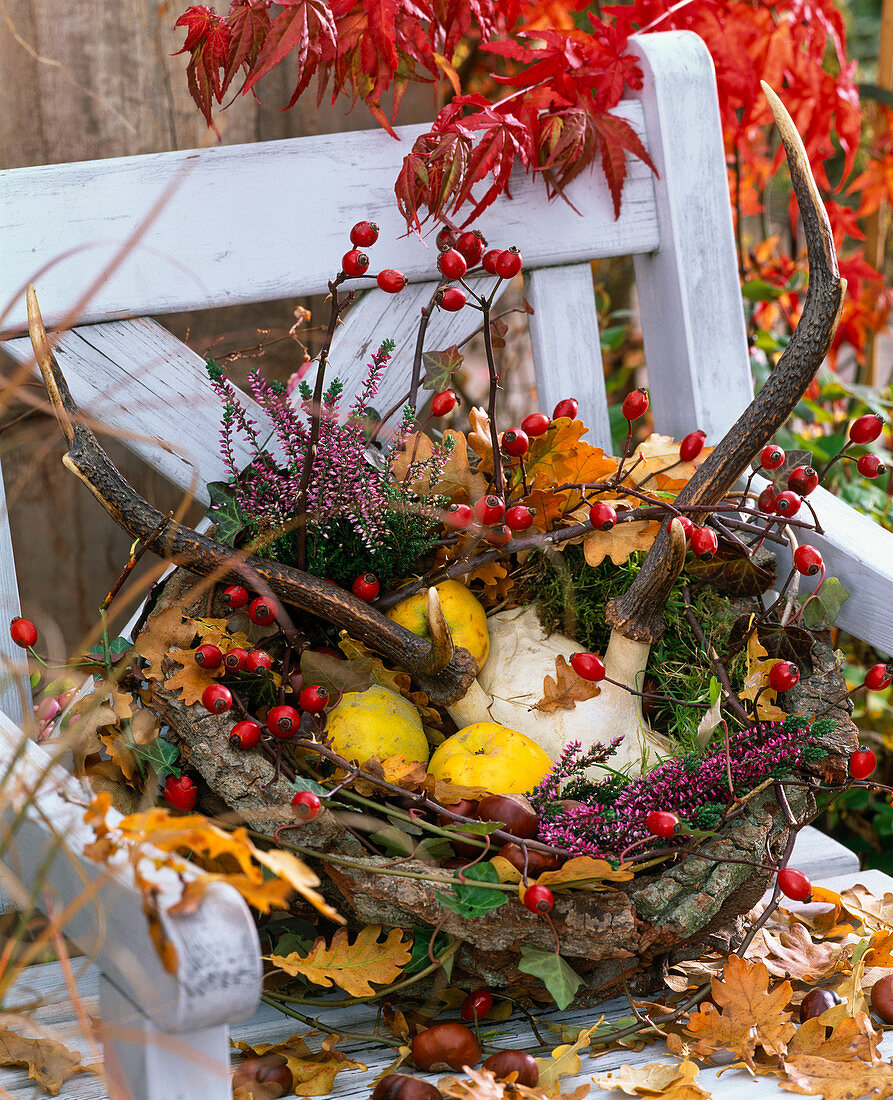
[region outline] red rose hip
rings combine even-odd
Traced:
[[[10,636],[13,642],[21,648],[31,648],[36,642],[38,637],[38,633],[34,623],[29,620],[22,617],[19,617],[12,620],[10,627]]]

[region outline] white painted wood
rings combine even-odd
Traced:
[[[535,312],[529,319],[530,337],[536,373],[539,408],[549,414],[559,400],[573,395],[579,402],[579,417],[589,426],[588,441],[611,452],[611,438],[591,267],[588,263],[535,269],[526,277],[526,294]]]
[[[649,384],[656,430],[681,438],[698,427],[706,432],[709,443],[717,442],[753,398],[713,66],[706,46],[697,36],[684,32],[637,36],[630,41],[643,69],[644,85],[639,95],[644,108],[650,152],[660,174],[656,194],[661,243],[659,251],[634,257]]]
[[[91,1061],[88,1043],[78,1028],[57,962],[28,968],[12,987],[5,1006],[12,1011],[19,1005],[39,1002],[33,1015],[37,1022],[84,1055],[84,1061]],[[678,1063],[680,1058],[671,1056],[662,1042],[655,1042],[638,1051],[613,1049],[595,1057],[584,1052],[580,1074],[562,1078],[562,1092],[571,1093],[578,1084],[591,1083],[590,1097],[616,1100],[618,1092],[599,1089],[591,1078],[618,1069],[623,1065],[637,1066],[655,1062]],[[340,1100],[368,1100],[371,1079],[393,1060],[393,1051],[382,1044],[347,1039],[337,1047],[367,1066],[366,1070],[345,1070],[336,1077],[332,1096]],[[560,1043],[560,1027],[592,1026],[603,1014],[608,1021],[630,1014],[625,998],[615,998],[595,1008],[536,1013],[542,1033]],[[305,1030],[296,1021],[290,1020],[263,1004],[251,1018],[232,1027],[233,1039],[253,1043],[277,1043]],[[696,1081],[717,1100],[751,1100],[760,1093],[750,1075],[737,1070],[724,1070],[720,1065],[702,1068]],[[377,1016],[376,1006],[362,1005],[339,1009],[313,1009],[313,1014],[325,1024],[345,1032],[373,1032]],[[814,883],[839,891],[862,882],[877,896],[893,891],[893,879],[878,871],[863,871],[812,879]],[[102,1080],[83,1075],[65,1083],[63,1094],[67,1100],[109,1100]],[[28,1083],[24,1069],[0,1068],[0,1088],[15,1100],[33,1100],[33,1082]],[[78,985],[87,1015],[97,1015],[99,978],[95,966],[84,967]],[[511,1022],[511,1034],[499,1043],[504,1047],[531,1049],[537,1042],[528,1024],[519,1018]],[[893,1032],[887,1031],[879,1048],[884,1059],[893,1058]],[[413,1074],[436,1083],[443,1074]],[[72,965],[77,972],[83,961],[75,959]],[[205,1098],[205,1086],[193,1095]],[[308,1041],[313,1045],[322,1041],[319,1036]]]
[[[0,713],[6,714],[16,725],[21,726],[31,719],[30,708],[31,695],[28,677],[27,660],[22,649],[13,643],[8,630],[10,621],[21,614],[14,559],[3,485],[2,467],[0,467]]]
[[[198,1030],[182,1030],[173,1035],[160,1029],[150,1020],[101,973],[99,979],[100,1013],[104,1064],[109,1080],[109,1092],[117,1090],[134,1100],[231,1100],[229,1031],[225,1024]]]
[[[28,740],[6,717],[0,714],[0,758],[5,770],[3,816],[5,832],[3,860],[25,894],[45,898],[56,913],[77,902],[64,930],[142,1010],[161,1030],[173,1032],[213,1027],[251,1014],[260,992],[261,968],[257,933],[248,907],[232,889],[214,883],[193,915],[171,916],[166,911],[181,895],[182,879],[170,869],[156,867],[149,850],[140,864],[141,874],[157,886],[161,924],[178,957],[177,973],[166,972],[149,936],[140,896],[125,852],[114,855],[107,864],[97,863],[83,854],[96,835],[84,822],[84,810],[92,796],[86,781],[78,781],[52,760],[47,750]],[[112,827],[122,816],[110,809],[107,820]]]
[[[339,269],[350,225],[360,216],[376,220],[383,232],[370,257],[375,270],[396,266],[412,281],[430,278],[434,268],[434,249],[405,232],[392,192],[404,156],[424,126],[398,128],[399,143],[380,130],[22,169],[0,172],[0,245],[4,258],[0,279],[0,333],[22,331],[27,326],[23,292],[28,281],[36,284],[48,327],[319,293]],[[621,216],[615,221],[607,186],[597,166],[569,186],[568,195],[584,218],[561,201],[545,206],[540,181],[518,172],[512,179],[512,200],[501,199],[478,222],[490,241],[518,245],[529,263],[562,263],[652,249],[658,245],[651,173],[640,161],[632,161]],[[641,129],[642,106],[634,102],[620,104],[615,112]]]
[[[821,878],[858,872],[860,866],[858,856],[851,850],[812,826],[808,826],[799,831],[790,860],[790,865],[800,870],[811,880],[816,881]]]

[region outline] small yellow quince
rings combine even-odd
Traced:
[[[489,640],[485,608],[466,586],[455,580],[447,580],[436,585],[444,616],[456,646],[466,648],[473,656],[480,670],[486,661],[489,650]],[[427,617],[428,602],[427,589],[401,601],[385,613],[389,619],[424,638],[429,636]]]
[[[427,762],[429,747],[419,712],[410,702],[398,694],[381,686],[373,686],[362,692],[346,692],[328,717],[327,732],[331,740],[331,748],[339,755],[362,766],[373,756],[381,760],[403,753],[407,761]]]
[[[533,789],[551,768],[551,760],[544,750],[532,739],[524,734],[493,722],[478,722],[461,729],[434,750],[427,771],[436,778],[459,785],[483,787],[495,794],[526,793]]]

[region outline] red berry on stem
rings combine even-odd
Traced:
[[[38,637],[38,633],[34,623],[29,620],[22,617],[17,617],[11,621],[10,628],[10,634],[11,638],[16,645],[22,648],[29,648],[35,644]]]
[[[510,429],[503,434],[502,441],[502,449],[509,455],[513,457],[520,457],[527,453],[529,449],[529,438],[526,432],[521,429]]]
[[[244,587],[237,585],[226,587],[223,593],[224,600],[228,605],[231,610],[238,610],[247,605],[249,601],[249,593]]]
[[[690,539],[690,545],[693,552],[698,558],[704,561],[712,560],[718,549],[718,538],[714,531],[705,527],[694,527]]]
[[[216,683],[208,686],[203,692],[201,697],[202,705],[211,713],[219,714],[228,711],[232,705],[232,692],[223,684]]]
[[[454,247],[462,254],[469,267],[477,264],[481,259],[486,243],[485,239],[479,230],[470,230],[461,233],[456,239]]]
[[[567,398],[558,402],[553,411],[552,416],[552,421],[565,417],[572,419],[576,418],[579,407],[578,401],[574,398]]]
[[[352,244],[361,248],[370,247],[377,242],[379,235],[379,229],[378,224],[365,220],[357,223],[353,226],[350,232],[350,240]]]
[[[321,807],[321,802],[317,794],[311,791],[304,790],[296,792],[291,801],[292,809],[296,816],[307,821],[311,820],[319,814]]]
[[[680,458],[683,462],[689,462],[694,460],[701,452],[705,443],[706,435],[701,429],[688,434],[688,435],[681,441],[679,454]]]
[[[300,714],[295,708],[288,705],[279,705],[270,710],[267,717],[267,727],[276,738],[285,740],[291,738],[298,729],[300,722]]]
[[[663,838],[669,838],[675,835],[676,829],[680,825],[680,820],[676,814],[666,811],[650,811],[646,817],[645,824],[649,832],[656,836]]]
[[[757,502],[758,507],[763,513],[771,514],[775,512],[776,494],[774,486],[768,485],[760,492]]]
[[[471,506],[466,504],[451,504],[442,516],[443,521],[445,524],[458,530],[463,530],[470,526],[473,521],[473,514]]]
[[[232,747],[247,751],[256,747],[260,742],[262,731],[260,724],[251,720],[244,720],[235,724],[231,730],[229,740]]]
[[[537,914],[547,914],[554,906],[554,897],[552,891],[546,886],[534,884],[527,889],[524,894],[523,903],[530,912]]]
[[[455,249],[449,248],[440,253],[437,260],[437,266],[442,275],[449,279],[460,279],[466,274],[467,266],[465,258],[461,252]]]
[[[538,412],[527,415],[522,422],[521,426],[523,430],[528,436],[532,438],[540,436],[546,433],[551,425],[551,420],[542,413]]]
[[[228,672],[234,673],[243,671],[245,670],[248,656],[248,651],[242,648],[234,648],[225,654],[223,660],[224,666]]]
[[[502,251],[496,260],[495,266],[497,275],[502,279],[512,278],[521,271],[523,264],[523,259],[518,249],[513,246],[506,250]]]
[[[802,502],[801,496],[789,490],[785,490],[777,494],[774,504],[776,514],[789,519],[798,513]]]
[[[824,567],[822,555],[816,548],[807,544],[798,546],[793,556],[793,563],[799,573],[806,576],[814,576],[821,572]]]
[[[493,1007],[493,996],[487,989],[479,989],[469,994],[462,1003],[460,1010],[460,1017],[467,1022],[472,1022],[477,1019],[484,1019]]]
[[[506,524],[499,524],[491,527],[485,535],[486,541],[491,545],[498,548],[502,548],[506,546],[511,542],[512,536],[512,529]]]
[[[451,389],[447,389],[435,394],[431,402],[431,412],[433,417],[442,417],[448,415],[458,405],[458,395]]]
[[[532,525],[535,514],[535,510],[527,506],[518,504],[511,507],[505,512],[505,524],[510,530],[514,532],[527,530]]]
[[[454,235],[452,230],[447,226],[443,226],[438,232],[435,239],[435,243],[438,251],[452,247],[454,242]]]
[[[865,686],[870,690],[875,691],[885,690],[893,680],[893,674],[890,673],[887,665],[883,663],[878,663],[871,667],[867,672],[864,679]]]
[[[488,525],[498,524],[503,519],[505,512],[505,505],[502,499],[497,496],[492,494],[480,499],[474,504],[474,515],[481,524]]]
[[[777,469],[783,465],[786,456],[784,450],[776,444],[768,444],[762,450],[760,456],[760,464],[763,469],[769,470],[773,470]]]
[[[818,486],[819,476],[815,469],[807,465],[800,465],[792,469],[788,477],[788,488],[803,497],[808,496]]]
[[[367,271],[369,264],[369,257],[359,249],[355,248],[346,253],[342,258],[342,264],[341,269],[344,274],[350,277],[358,277],[364,275]]]
[[[370,573],[365,573],[355,579],[352,585],[353,594],[362,600],[369,602],[377,596],[380,588],[379,582],[375,575]]]
[[[304,688],[301,692],[299,698],[300,707],[307,712],[315,714],[320,713],[325,709],[329,702],[330,697],[327,689],[321,686],[314,685]]]
[[[849,767],[850,773],[855,780],[862,780],[868,778],[875,770],[877,766],[877,760],[874,752],[864,745],[860,745],[850,756]]]
[[[497,275],[496,264],[498,259],[502,252],[500,249],[492,249],[484,253],[481,263],[486,272],[493,275]]]
[[[800,681],[800,671],[796,665],[788,661],[779,661],[769,670],[768,677],[769,688],[777,692],[786,692],[795,686]]]
[[[609,531],[616,525],[618,517],[615,508],[609,504],[599,501],[592,505],[589,511],[589,519],[594,529],[602,531]]]
[[[883,420],[878,414],[872,413],[861,416],[853,421],[849,429],[849,438],[854,444],[863,445],[875,441],[880,435],[884,424]]]
[[[261,670],[270,670],[272,666],[272,658],[270,654],[263,650],[253,650],[248,653],[245,660],[245,671],[251,673],[255,673]]]
[[[886,472],[886,467],[875,453],[869,453],[859,457],[856,464],[859,472],[862,476],[870,479],[874,479],[882,475]]]
[[[260,625],[274,622],[277,616],[279,610],[278,605],[274,599],[263,597],[258,597],[251,601],[248,608],[249,617],[253,623]]]
[[[207,643],[199,646],[195,651],[194,656],[195,662],[201,667],[209,670],[213,670],[219,667],[223,661],[223,655],[221,650],[215,645]]]
[[[634,421],[640,418],[647,410],[649,406],[649,396],[647,392],[644,388],[640,388],[631,392],[624,400],[622,406],[622,412],[624,417],[629,421]]]
[[[404,275],[400,272],[394,269],[383,269],[376,277],[377,285],[382,291],[393,294],[400,293],[407,286],[407,281]]]
[[[453,286],[448,286],[439,291],[436,297],[436,304],[442,309],[448,312],[456,312],[462,309],[466,304],[466,294],[461,288]]]
[[[603,680],[606,674],[605,666],[602,660],[598,655],[587,652],[582,652],[571,655],[570,663],[575,672],[584,679],[591,682],[597,682]]]
[[[180,777],[168,776],[163,791],[163,797],[173,809],[188,812],[194,808],[197,800],[197,789],[191,778],[184,776]]]
[[[802,902],[808,902],[812,896],[812,889],[810,881],[801,871],[792,868],[786,867],[779,870],[777,876],[777,881],[779,888],[784,895],[792,900]]]

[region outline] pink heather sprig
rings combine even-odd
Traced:
[[[668,759],[642,776],[629,777],[617,773],[597,783],[585,779],[584,770],[593,765],[592,750],[584,755],[578,742],[570,744],[530,798],[540,817],[539,840],[579,854],[612,859],[636,841],[655,841],[645,826],[646,815],[655,810],[670,811],[695,828],[706,825],[701,815],[715,816],[715,807],[729,803],[729,772],[736,797],[742,797],[770,776],[781,776],[816,754],[815,743],[804,720],[789,717],[784,724],[764,723],[730,735],[728,757],[724,741],[712,746],[702,754]]]

